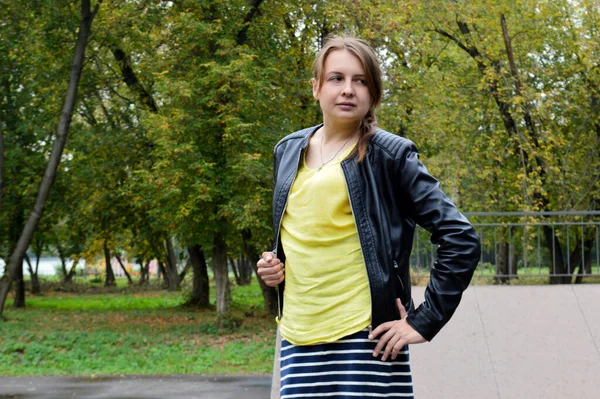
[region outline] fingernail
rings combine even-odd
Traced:
[[[373,338],[372,334],[371,336],[370,334],[368,337],[369,340],[372,340]]]
[[[378,356],[377,355],[376,352],[373,352],[372,355],[374,357]]]

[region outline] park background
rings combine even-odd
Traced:
[[[330,34],[354,34],[371,41],[382,60],[385,84],[384,100],[378,112],[379,126],[417,142],[421,158],[452,200],[476,222],[487,212],[504,212],[484,239],[488,259],[478,272],[485,284],[598,282],[598,214],[600,207],[600,6],[594,1],[321,1],[80,1],[0,1],[0,256],[4,271],[0,286],[0,374],[66,374],[270,372],[272,362],[276,291],[260,285],[252,273],[258,254],[271,246],[272,147],[286,134],[321,121],[310,87],[312,59]],[[51,278],[36,274],[37,259],[54,256],[59,273]],[[415,264],[415,284],[425,284],[428,260]],[[528,250],[540,255],[526,273]],[[538,226],[532,230],[512,228],[513,224]],[[149,270],[151,263],[162,271],[159,278]]]

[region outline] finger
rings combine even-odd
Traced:
[[[278,263],[274,265],[272,265],[264,269],[266,273],[266,274],[271,275],[282,274],[284,271],[284,264],[282,263]]]
[[[264,269],[267,270],[272,271],[274,272],[263,275],[265,276],[260,276],[265,280],[274,280],[272,281],[280,280],[284,275],[284,269],[279,269],[281,270],[273,271],[273,269],[275,268],[270,268],[272,269]]]
[[[269,262],[275,258],[274,253],[272,252],[263,252],[262,254],[262,258],[267,262]]]
[[[369,334],[368,338],[371,339],[375,339],[381,334],[387,331],[391,326],[391,322],[387,322],[380,325]]]
[[[266,285],[273,287],[276,286],[282,282],[283,282],[284,278],[284,276],[282,276],[276,279],[263,279]]]
[[[394,345],[392,351],[391,359],[394,360],[395,360],[406,344],[405,339],[403,336],[402,338],[397,341]]]
[[[264,279],[263,280],[267,279],[271,280],[276,279],[283,273],[282,270],[278,270],[277,268],[267,267],[268,268],[263,268],[256,270],[260,277]]]
[[[406,309],[402,304],[400,299],[398,297],[396,300],[396,303],[400,313],[400,318],[403,319],[407,317],[407,313]]]
[[[281,284],[281,281],[277,281],[267,280],[269,281],[264,281],[265,284],[270,287],[276,287],[280,282]]]
[[[277,271],[281,268],[283,264],[277,259],[276,259],[274,260],[273,260],[269,263],[263,260],[259,260],[257,263],[257,267],[259,272],[273,273]],[[272,270],[274,271],[269,272],[267,271]]]
[[[279,263],[276,267],[270,267],[257,270],[257,272],[263,281],[268,284],[272,284],[276,285],[280,283],[284,280],[285,270],[283,263]]]
[[[389,357],[392,351],[394,346],[398,340],[400,340],[401,337],[395,333],[394,332],[393,330],[389,330],[386,334],[387,335],[389,334],[385,348],[385,349],[382,354],[381,360],[384,361]]]
[[[270,281],[266,281],[263,283],[269,287],[275,287],[279,284],[278,283]]]
[[[392,327],[392,322],[388,322],[380,325],[369,335],[369,339],[374,339],[380,334],[384,334],[380,338],[374,349],[373,354],[374,357],[378,356],[381,351],[389,339],[390,335],[387,334],[387,331]]]

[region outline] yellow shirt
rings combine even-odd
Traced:
[[[280,325],[281,335],[292,344],[303,345],[334,341],[365,328],[371,323],[371,300],[368,278],[356,227],[340,162],[353,149],[351,148],[320,170],[308,168],[303,161],[291,190],[281,227],[281,242],[286,255],[284,305]]]

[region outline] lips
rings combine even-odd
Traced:
[[[338,106],[347,107],[356,107],[356,104],[344,102],[343,103],[339,103],[337,104]]]

